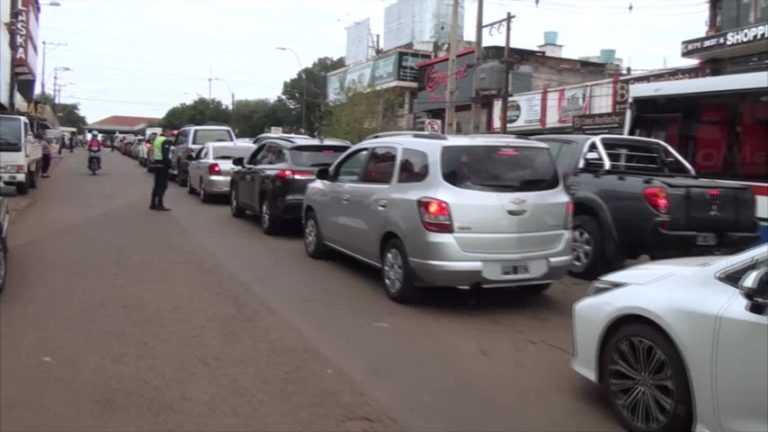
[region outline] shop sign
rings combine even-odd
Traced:
[[[374,61],[373,84],[378,85],[386,84],[395,80],[397,71],[396,70],[397,62],[396,64],[397,54],[393,54],[388,56],[377,59]]]
[[[347,70],[345,85],[345,90],[347,94],[349,94],[368,89],[371,85],[371,81],[373,65],[373,62],[369,62],[351,67]]]
[[[508,105],[507,116],[507,130],[523,128],[539,127],[541,115],[541,95],[537,93],[532,95],[519,96],[511,98]]]
[[[37,0],[19,0],[17,7],[13,11],[16,15],[15,26],[13,29],[14,36],[12,42],[13,68],[18,80],[34,80],[35,76],[37,60],[38,18],[38,7]]]
[[[419,82],[419,71],[416,66],[419,63],[430,58],[429,54],[420,54],[416,53],[400,52],[398,55],[398,63],[399,67],[398,72],[398,80],[408,82]]]
[[[615,100],[615,111],[625,111],[629,100],[629,86],[633,84],[650,83],[655,82],[684,80],[698,78],[709,76],[710,72],[709,69],[698,66],[687,67],[641,76],[631,76],[622,78],[616,81]]]
[[[439,109],[444,109],[446,103],[449,77],[448,66],[448,60],[420,67],[420,81],[415,110],[420,111]],[[470,68],[475,58],[471,55],[457,56],[455,76],[456,80],[456,105],[466,104],[470,103],[473,89],[473,74],[474,68]]]
[[[682,42],[682,47],[681,51],[683,57],[693,57],[700,54],[711,52],[726,48],[741,46],[755,42],[768,40],[768,22],[755,25],[749,26],[717,34],[694,39]]]
[[[595,114],[581,115],[573,117],[573,133],[593,134],[604,133],[619,133],[623,130],[625,117],[626,113],[622,112],[614,112],[616,113]]]
[[[578,86],[580,87],[563,88],[558,91],[558,103],[557,107],[558,117],[558,123],[564,124],[571,123],[573,116],[585,114],[589,112],[589,86]]]

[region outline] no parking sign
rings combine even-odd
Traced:
[[[429,133],[439,134],[442,133],[442,124],[441,120],[437,119],[427,119],[425,122],[425,131]]]

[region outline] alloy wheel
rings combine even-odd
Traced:
[[[315,250],[317,243],[317,226],[313,218],[309,218],[305,223],[304,234],[304,240],[307,250],[311,252]]]
[[[260,220],[262,227],[264,230],[268,230],[270,227],[270,216],[268,203],[265,199],[261,206],[260,216]]]
[[[631,423],[644,430],[654,430],[666,424],[672,417],[675,406],[676,392],[671,363],[662,351],[650,341],[642,337],[632,336],[619,341],[611,354],[608,370],[607,382],[610,394],[621,414]]]
[[[593,256],[594,242],[592,237],[584,228],[578,227],[573,230],[572,251],[573,266],[579,269],[585,268],[591,260]]]
[[[404,277],[403,259],[399,250],[395,248],[390,248],[386,253],[384,259],[383,273],[384,277],[384,281],[387,288],[391,293],[396,293],[402,288]]]

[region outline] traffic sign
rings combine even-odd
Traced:
[[[429,133],[439,134],[442,133],[442,124],[441,120],[437,119],[427,119],[425,122],[425,131]]]

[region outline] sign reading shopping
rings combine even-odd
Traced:
[[[681,52],[683,57],[694,58],[705,57],[709,54],[723,50],[744,47],[753,45],[756,50],[764,49],[764,45],[768,39],[768,22],[755,25],[749,26],[717,34],[707,36],[682,42]]]

